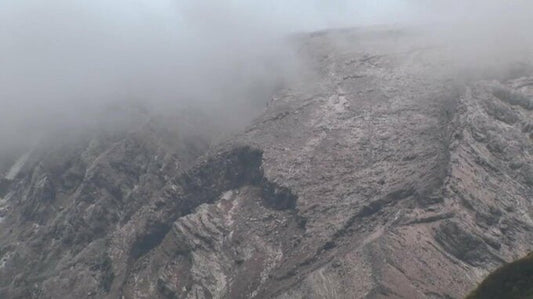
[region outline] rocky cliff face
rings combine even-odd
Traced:
[[[387,30],[364,31],[346,30],[299,36],[303,54],[314,67],[317,75],[312,81],[283,90],[269,103],[264,113],[240,134],[208,150],[206,137],[186,138],[149,123],[127,134],[93,137],[66,145],[58,143],[19,158],[19,168],[13,160],[2,182],[2,222],[0,226],[0,296],[8,298],[462,298],[494,268],[526,254],[533,245],[533,71],[525,64],[479,70],[454,61],[445,48],[421,46],[419,35]]]

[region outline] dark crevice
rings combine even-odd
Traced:
[[[136,260],[160,244],[170,229],[172,224],[180,217],[193,213],[198,206],[205,203],[214,203],[224,191],[235,189],[248,185],[258,187],[262,190],[261,195],[265,207],[276,210],[294,209],[298,198],[287,188],[274,183],[265,178],[262,167],[262,151],[247,146],[239,147],[227,152],[221,153],[208,160],[201,163],[176,179],[173,189],[178,191],[163,190],[161,197],[156,203],[158,216],[154,217],[152,222],[146,225],[144,232],[138,236],[131,250],[131,257]]]
[[[97,270],[101,272],[101,275],[99,283],[99,287],[106,293],[110,291],[112,283],[114,279],[114,273],[112,267],[112,261],[110,257],[106,255],[101,262],[101,263],[93,267],[93,270]]]
[[[261,185],[263,203],[267,207],[276,210],[281,210],[294,209],[296,206],[297,197],[287,188],[279,186],[264,179],[263,180]]]
[[[487,246],[483,239],[475,234],[468,231],[455,222],[449,220],[440,224],[435,233],[435,240],[444,250],[459,260],[460,260],[473,266],[478,266],[486,263],[489,261],[504,262],[501,258],[493,253]]]
[[[377,213],[387,206],[409,197],[419,198],[417,191],[413,186],[408,186],[405,188],[399,189],[392,192],[388,194],[384,197],[378,200],[372,202],[362,207],[360,211],[355,216],[352,221],[347,223],[347,226],[351,226],[355,220],[360,218],[369,217]]]
[[[131,254],[132,258],[137,259],[159,245],[170,230],[170,225],[158,223],[150,227],[147,231],[141,238],[137,239],[132,248]]]

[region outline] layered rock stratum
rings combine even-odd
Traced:
[[[48,142],[20,155],[7,155],[2,165],[0,243],[0,298],[462,298],[498,266],[527,254],[533,248],[533,71],[530,62],[471,64],[457,57],[455,49],[429,42],[424,33],[377,28],[372,30],[337,30],[297,36],[301,55],[312,67],[314,76],[280,90],[257,119],[240,133],[214,146],[208,134],[185,134],[178,124],[148,120],[126,132],[84,135],[71,142]]]

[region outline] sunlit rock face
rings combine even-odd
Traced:
[[[380,28],[330,31],[295,37],[300,45],[300,53],[315,72],[304,81],[279,91],[262,114],[241,132],[218,145],[211,134],[188,134],[181,124],[147,121],[126,132],[99,134],[94,132],[69,143],[50,142],[9,158],[0,187],[0,297],[15,298],[462,298],[495,267],[526,254],[533,246],[533,73],[527,61],[510,64],[488,63],[480,67],[461,60],[452,49],[430,42],[423,33]]]

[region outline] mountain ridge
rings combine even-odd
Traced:
[[[532,250],[533,147],[533,75],[527,67],[494,67],[490,72],[461,64],[449,50],[429,43],[419,34],[405,34],[387,29],[369,31],[339,30],[298,37],[302,55],[315,68],[316,76],[279,91],[260,116],[241,132],[213,147],[209,136],[185,138],[182,132],[166,133],[166,127],[141,126],[138,131],[98,142],[99,137],[75,144],[71,150],[60,147],[22,171],[11,183],[4,197],[8,216],[1,225],[0,295],[10,298],[251,298],[462,298],[493,269]]]

